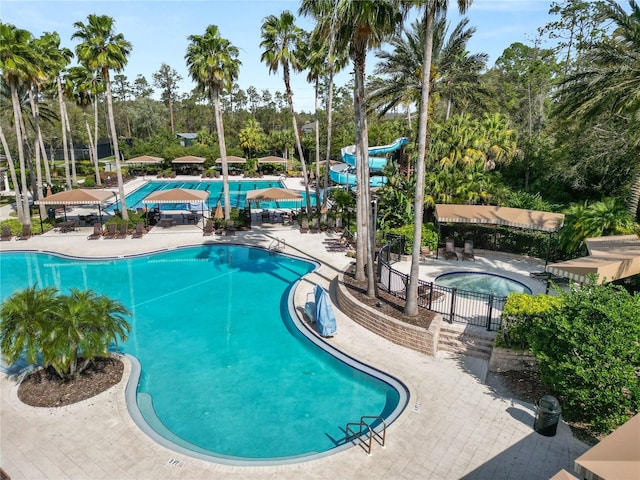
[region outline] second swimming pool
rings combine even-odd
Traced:
[[[391,422],[403,410],[407,401],[405,388],[397,380],[345,358],[341,359],[321,348],[298,330],[292,320],[289,297],[293,284],[315,267],[312,263],[284,255],[274,255],[263,249],[229,245],[210,245],[177,249],[155,254],[125,258],[93,260],[63,257],[41,253],[2,253],[2,299],[19,289],[32,285],[58,287],[64,294],[71,288],[90,289],[120,300],[130,309],[132,329],[121,350],[136,357],[142,367],[132,406],[134,417],[140,413],[146,424],[141,427],[180,449],[200,455],[231,461],[267,463],[323,454],[343,446],[345,425],[365,415],[379,415]]]
[[[224,207],[223,180],[168,181],[151,181],[143,185],[126,196],[127,209],[134,210],[138,208],[154,208],[154,204],[145,204],[141,202],[153,192],[177,188],[209,191],[209,196],[205,204],[205,209],[210,210],[215,207],[219,200]],[[246,196],[247,191],[274,187],[279,188],[284,186],[278,181],[251,180],[229,181],[230,199],[231,208],[243,208],[247,207]],[[305,204],[306,192],[300,191],[303,201],[283,201],[261,202],[258,208],[273,209],[279,208],[288,209],[296,209]],[[199,211],[203,208],[200,203],[194,205],[181,203],[179,204],[162,204],[162,210],[195,210]],[[105,210],[111,214],[117,208],[121,208],[115,203]],[[310,194],[311,206],[316,204],[315,194]]]

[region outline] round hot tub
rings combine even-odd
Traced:
[[[497,274],[481,272],[461,271],[456,271],[443,274],[438,276],[435,280],[435,284],[467,291],[479,293],[492,294],[498,296],[507,296],[512,292],[532,294],[531,289],[524,284],[516,280]]]

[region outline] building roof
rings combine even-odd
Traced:
[[[179,137],[187,139],[193,139],[197,138],[198,134],[196,133],[176,133],[176,136]]]

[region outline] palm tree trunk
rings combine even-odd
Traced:
[[[357,187],[356,200],[357,204],[356,217],[356,280],[361,281],[366,280],[365,266],[368,256],[367,249],[369,233],[367,227],[368,210],[366,206],[366,193],[369,179],[365,175],[365,165],[368,169],[367,147],[364,138],[364,131],[366,127],[363,121],[366,115],[363,95],[360,93],[364,91],[363,81],[364,77],[364,52],[354,58],[354,99],[356,150],[356,183]]]
[[[316,77],[315,82],[315,165],[315,173],[316,183],[315,187],[316,203],[316,209],[319,214],[321,210],[320,197],[320,188],[320,134],[319,130],[320,126],[319,117],[319,77]]]
[[[425,160],[428,141],[428,112],[430,89],[430,78],[433,44],[434,13],[426,8],[424,21],[425,25],[425,60],[423,65],[421,101],[418,134],[418,157],[416,161],[416,185],[414,209],[414,238],[412,250],[412,257],[409,282],[407,288],[405,308],[404,313],[410,316],[417,316],[419,312],[417,303],[421,238],[423,219],[425,176]]]
[[[17,145],[20,169],[21,181],[21,192],[22,218],[19,217],[19,221],[25,225],[31,225],[31,219],[28,195],[28,188],[26,176],[26,168],[23,144],[22,127],[22,117],[17,89],[16,86],[12,82],[11,87],[12,102],[14,117],[14,122],[16,133]],[[15,185],[16,191],[18,188],[17,182]]]
[[[0,141],[2,144],[7,161],[9,166],[11,181],[12,182],[14,191],[16,208],[18,218],[21,222],[24,217],[24,213],[23,206],[21,202],[16,172],[14,163],[1,125],[0,126]]]
[[[214,114],[217,132],[222,165],[223,181],[224,207],[225,220],[229,220],[231,207],[230,204],[230,199],[227,156],[221,108],[218,88],[216,87],[212,91],[213,98]]]
[[[72,136],[68,114],[68,111],[65,103],[63,102],[64,115],[65,119],[65,125],[66,125],[69,144],[70,154],[71,175],[72,183],[75,186],[79,185],[78,184],[77,180],[76,167],[75,150],[72,138]]]
[[[170,116],[170,122],[172,135],[176,136],[175,135],[175,126],[174,121],[173,102],[171,96],[171,92],[169,92],[168,99],[168,104]]]
[[[332,111],[333,89],[333,63],[330,57],[329,61],[328,82],[327,105],[327,145],[325,166],[323,194],[323,208],[326,208],[327,205],[328,195],[329,175],[330,165],[331,141],[332,133]],[[331,56],[331,50],[329,55]]]
[[[118,141],[113,110],[111,88],[108,69],[106,67],[103,71],[103,78],[105,83],[107,99],[107,106],[109,123],[114,150],[118,188],[120,199],[122,219],[129,220],[126,204],[126,200],[124,188],[124,184],[121,165]]]
[[[632,184],[628,207],[629,210],[635,219],[638,220],[640,216],[640,171],[638,171]]]
[[[59,75],[56,79],[58,90],[59,105],[61,126],[62,132],[63,154],[65,171],[65,175],[66,187],[68,191],[72,188],[70,171],[69,164],[69,159],[67,145],[67,128],[65,123],[64,106],[64,99],[60,77]]]
[[[33,89],[30,89],[28,93],[36,130],[35,147],[36,177],[36,187],[34,193],[34,200],[40,200],[43,191],[41,161],[41,152],[40,141],[42,138],[39,122],[39,116],[34,95]],[[46,216],[46,205],[40,205],[39,207],[41,216]],[[46,153],[45,155],[45,166],[46,164]]]
[[[100,176],[99,171],[98,144],[98,125],[99,127],[98,118],[98,103],[97,94],[93,97],[94,117],[94,142],[92,146],[94,153],[95,162],[96,166],[96,183],[99,187],[102,185]]]
[[[289,69],[288,65],[284,65],[283,72],[284,70],[284,80],[288,104],[292,118],[292,122],[296,141],[297,148],[299,153],[303,173],[306,198],[306,208],[308,213],[311,214],[311,207],[309,187],[308,177],[304,154],[301,143],[300,135],[298,129],[293,103],[291,87],[290,86]]]
[[[37,140],[38,144],[40,147],[40,152],[42,156],[42,162],[44,163],[45,177],[46,183],[51,186],[51,176],[48,161],[46,150],[44,143],[42,132],[39,121],[39,109],[38,104],[35,100],[39,91],[36,90],[33,96],[30,91],[30,101],[35,121]]]
[[[91,130],[86,113],[83,109],[83,116],[85,121],[85,125],[88,136],[89,145],[90,161],[94,164],[96,185],[101,185],[100,177],[98,160],[95,153],[93,146],[93,140]]]

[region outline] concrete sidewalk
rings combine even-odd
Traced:
[[[575,439],[567,425],[561,422],[556,437],[544,437],[533,431],[534,406],[502,395],[483,383],[487,367],[486,362],[470,358],[445,355],[429,357],[388,342],[360,326],[335,309],[337,320],[337,335],[327,341],[344,352],[401,380],[410,390],[410,404],[397,421],[388,428],[386,449],[374,444],[371,457],[358,447],[317,460],[288,465],[245,467],[216,464],[178,454],[153,442],[131,420],[124,401],[125,378],[118,386],[96,397],[68,407],[45,409],[25,406],[18,400],[16,382],[4,376],[0,381],[0,465],[13,479],[165,479],[169,478],[282,479],[390,479],[547,479],[563,468],[572,472],[574,460],[589,448]],[[201,231],[191,226],[168,231],[156,230],[140,239],[88,241],[84,231],[61,234],[53,232],[24,241],[1,242],[1,250],[40,250],[95,257],[121,255],[213,242],[268,246],[275,237],[286,242],[284,252],[318,261],[321,266],[300,282],[293,298],[299,312],[316,282],[329,289],[331,281],[353,260],[338,252],[328,252],[323,243],[326,234],[301,234],[295,226],[266,225],[231,237],[221,236],[203,237]],[[277,429],[277,425],[265,425],[260,427]]]

